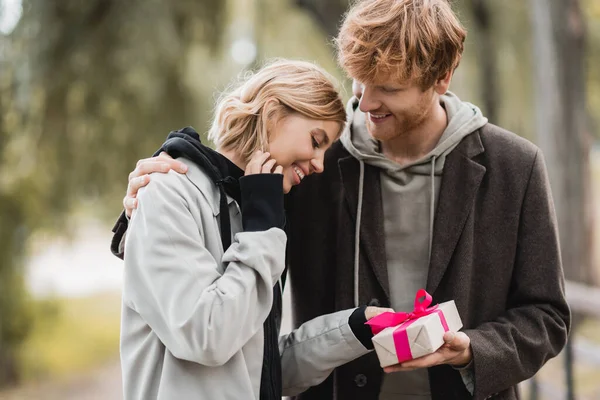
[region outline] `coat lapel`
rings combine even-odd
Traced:
[[[427,283],[427,291],[432,294],[435,292],[446,270],[464,227],[467,219],[472,210],[477,192],[486,171],[484,166],[471,159],[484,151],[479,132],[475,132],[466,138],[447,158],[445,163],[439,195],[438,206],[435,213],[432,250]]]
[[[360,252],[365,254],[369,264],[389,300],[389,285],[386,260],[384,232],[384,219],[382,206],[379,169],[365,164],[361,226],[360,231]],[[353,223],[352,227],[356,224],[358,201],[360,166],[358,160],[350,156],[338,161],[345,197]]]

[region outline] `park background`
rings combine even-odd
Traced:
[[[120,211],[128,176],[138,159],[151,155],[171,130],[190,125],[204,133],[209,125],[215,97],[237,76],[260,66],[269,57],[285,57],[315,61],[341,80],[346,100],[350,95],[350,83],[336,64],[332,41],[348,0],[0,0],[0,399],[67,399],[88,400],[121,398],[118,350],[122,262],[109,254],[110,228]],[[600,0],[454,0],[454,6],[469,32],[464,56],[450,88],[463,99],[479,105],[490,120],[529,139],[544,149],[558,213],[569,300],[577,312],[569,355],[562,354],[522,387],[531,399],[600,399],[600,230]],[[567,379],[569,367],[573,367],[574,385]],[[283,329],[291,327],[288,311]]]

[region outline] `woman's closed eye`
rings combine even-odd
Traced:
[[[312,144],[314,149],[318,149],[321,145],[316,139],[314,136],[311,136],[312,140]]]

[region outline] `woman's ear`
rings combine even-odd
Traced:
[[[262,110],[262,116],[265,126],[267,136],[266,144],[265,142],[267,148],[260,150],[264,151],[268,151],[268,144],[273,140],[274,136],[277,132],[277,126],[283,115],[282,108],[280,101],[274,98],[269,98],[265,103]]]

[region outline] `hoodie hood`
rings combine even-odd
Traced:
[[[366,114],[358,109],[359,100],[353,97],[348,104],[347,111],[350,124],[348,124],[340,139],[350,154],[359,160],[382,169],[393,175],[402,172],[413,174],[429,174],[431,169],[430,162],[435,158],[435,173],[438,174],[442,171],[446,156],[458,145],[463,138],[474,132],[486,124],[488,120],[482,114],[478,107],[470,103],[461,101],[455,94],[448,92],[440,97],[440,101],[445,108],[448,118],[448,124],[435,148],[419,160],[402,166],[386,157],[379,151],[379,142],[371,137],[366,127]]]
[[[360,228],[361,222],[365,163],[381,169],[381,193],[384,211],[384,224],[390,288],[398,287],[398,293],[390,292],[392,305],[396,308],[407,301],[406,293],[414,293],[425,284],[428,265],[431,255],[435,206],[446,156],[467,136],[484,126],[488,122],[477,106],[462,101],[450,91],[439,98],[447,113],[448,124],[436,146],[422,158],[406,165],[401,165],[387,158],[380,152],[378,141],[372,138],[366,129],[366,115],[358,109],[359,99],[353,98],[349,101],[347,109],[348,123],[340,139],[343,145],[351,155],[359,161],[358,192],[358,204],[355,231],[354,270],[354,296],[355,306],[359,306],[359,274]]]
[[[227,193],[240,204],[241,198],[238,179],[243,175],[243,171],[237,167],[225,157],[201,143],[198,133],[191,127],[186,127],[177,131],[173,131],[168,135],[167,139],[160,149],[155,152],[153,156],[158,156],[162,151],[166,152],[173,158],[183,157],[189,159],[206,172],[209,177],[219,189],[220,195],[219,208],[220,206],[220,224],[221,238],[224,250],[229,248],[231,244],[231,235],[230,218],[228,208]]]

